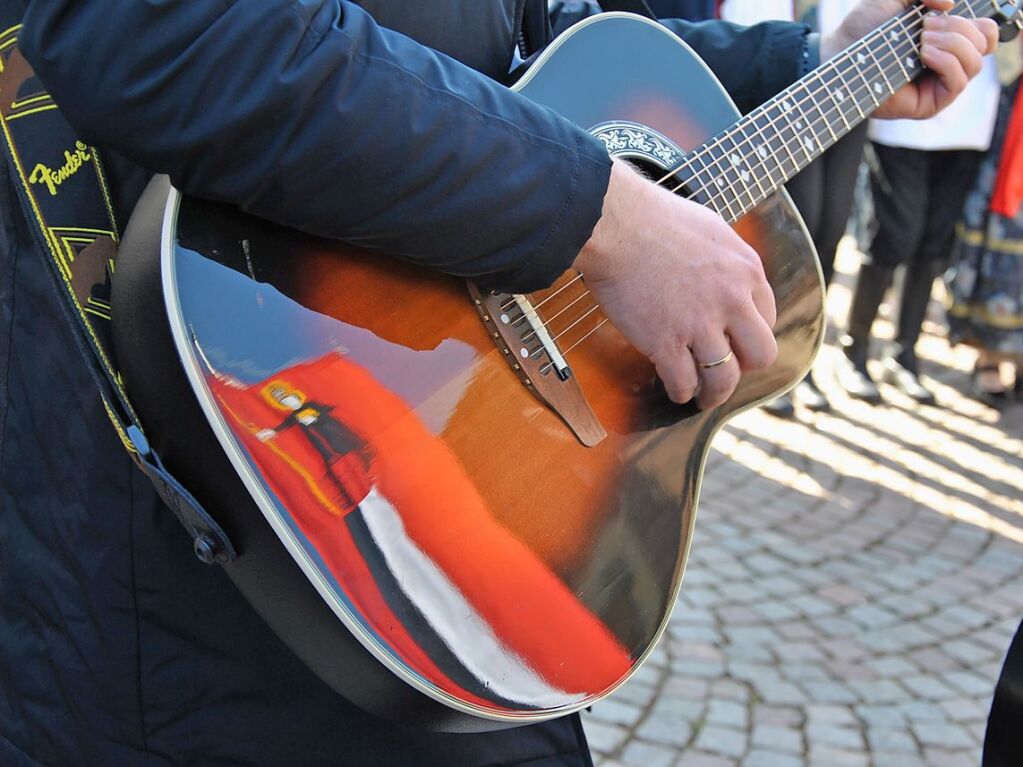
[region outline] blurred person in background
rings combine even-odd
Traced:
[[[838,383],[853,397],[874,403],[881,402],[880,390],[867,368],[872,324],[897,267],[905,264],[905,277],[898,292],[895,341],[882,360],[883,378],[919,403],[934,403],[934,395],[920,380],[915,349],[936,276],[946,267],[955,239],[955,227],[966,197],[977,176],[983,153],[989,148],[997,114],[1000,88],[994,56],[987,56],[981,73],[971,82],[955,106],[924,122],[870,120],[868,135],[879,162],[871,174],[871,188],[877,228],[863,259],[851,302],[845,334],[841,341],[845,354],[836,372]]]
[[[1016,44],[1002,49],[1015,54],[1015,61],[999,68],[1001,77],[1016,75],[1016,79],[1003,89],[995,132],[990,150],[984,158],[977,180],[966,201],[963,221],[958,230],[952,265],[947,274],[947,313],[950,342],[971,345],[979,350],[973,374],[973,393],[981,400],[996,406],[1023,393],[1023,375],[1019,372],[1023,358],[1023,186],[1023,106],[1018,77],[1021,48]]]

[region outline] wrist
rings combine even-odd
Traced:
[[[621,244],[625,237],[626,209],[634,198],[643,193],[646,180],[625,161],[614,159],[607,190],[604,198],[601,215],[590,237],[572,264],[573,269],[597,279],[609,271],[617,254],[622,252]]]

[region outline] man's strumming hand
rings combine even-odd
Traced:
[[[652,183],[622,161],[614,160],[602,215],[591,237],[572,266],[580,271],[610,320],[640,352],[652,360],[671,400],[682,404],[696,395],[702,408],[707,409],[722,404],[734,390],[743,371],[770,366],[778,354],[772,330],[776,316],[774,296],[758,255],[716,213]],[[709,368],[699,366],[723,359],[731,352],[735,355],[725,363]]]

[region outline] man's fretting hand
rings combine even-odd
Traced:
[[[733,392],[743,371],[770,366],[777,356],[777,345],[771,329],[776,319],[774,295],[766,279],[759,256],[717,214],[645,179],[625,162],[615,160],[601,218],[573,266],[580,271],[609,319],[640,352],[652,360],[671,400],[684,404],[696,395],[703,410],[722,404]],[[735,355],[725,363],[709,368],[700,366],[725,358],[731,351]]]
[[[930,13],[924,19],[920,60],[930,71],[900,89],[874,113],[874,117],[924,119],[932,116],[949,104],[965,88],[968,81],[979,73],[982,67],[982,57],[994,51],[997,44],[998,28],[994,21],[987,19],[974,19]],[[908,0],[861,0],[834,33],[822,37],[820,47],[821,59],[825,60],[843,50],[913,4]],[[946,11],[953,8],[954,0],[922,0],[921,4],[935,11]]]

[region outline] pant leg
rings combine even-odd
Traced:
[[[846,230],[852,206],[856,180],[866,138],[867,123],[862,123],[835,144],[821,159],[824,163],[820,196],[822,207],[817,229],[813,236],[819,255],[826,285],[830,284],[833,276],[835,252],[842,237]]]
[[[878,227],[870,246],[868,256],[874,264],[892,269],[910,260],[919,246],[924,234],[927,213],[930,205],[929,170],[928,151],[891,147],[881,144],[874,144],[881,172],[872,174],[871,185]]]
[[[928,158],[928,187],[930,191],[923,230],[919,244],[907,264],[900,297],[897,317],[894,356],[905,368],[916,370],[915,346],[918,340],[929,303],[934,280],[947,264],[954,243],[956,222],[960,220],[966,197],[975,181],[983,153],[972,150],[930,151]]]
[[[865,371],[871,328],[881,301],[889,286],[894,268],[916,250],[922,235],[927,204],[927,165],[925,152],[874,144],[880,169],[871,175],[871,188],[878,227],[860,270],[852,297],[845,335],[842,342],[848,356]]]

